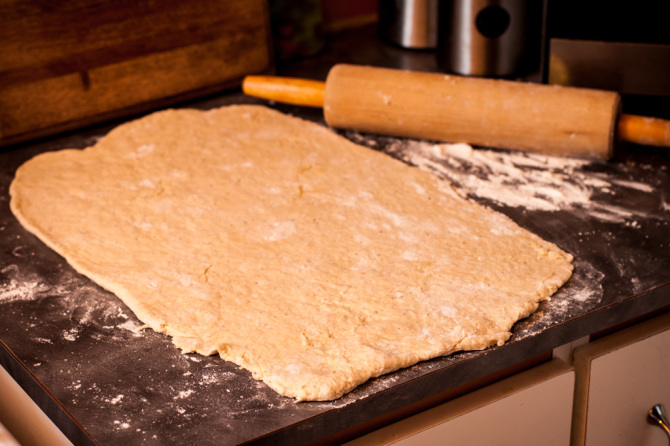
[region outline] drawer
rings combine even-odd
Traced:
[[[383,428],[350,442],[350,446],[389,444],[406,446],[417,445],[425,446],[451,444],[542,445],[569,445],[573,403],[574,371],[561,360],[553,360],[530,369]]]

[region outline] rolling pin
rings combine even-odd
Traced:
[[[489,79],[341,64],[331,68],[325,82],[267,76],[247,76],[243,82],[243,91],[249,95],[299,105],[323,107],[325,120],[332,127],[384,135],[450,142],[464,142],[475,145],[535,152],[552,155],[605,159],[612,158],[615,139],[641,144],[670,147],[670,121],[620,113],[621,101],[619,93],[589,89]]]

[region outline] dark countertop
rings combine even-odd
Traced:
[[[244,370],[217,357],[181,354],[166,336],[149,331],[133,331],[142,324],[117,297],[75,272],[63,259],[22,228],[9,210],[8,187],[18,166],[37,153],[69,147],[86,148],[118,123],[109,124],[7,149],[0,153],[0,362],[75,444],[234,444],[250,442],[261,444],[297,444],[338,441],[370,427],[439,403],[486,377],[504,374],[518,364],[546,359],[553,349],[579,338],[666,311],[670,308],[670,153],[665,149],[629,146],[621,147],[611,162],[564,161],[485,149],[468,158],[439,155],[428,146],[397,139],[342,132],[351,139],[423,167],[453,181],[462,193],[507,215],[521,225],[575,255],[575,272],[571,280],[535,313],[514,326],[512,339],[504,345],[479,352],[465,352],[430,360],[370,381],[334,402],[296,402],[275,393]],[[435,65],[430,53],[410,52],[379,43],[369,28],[337,36],[324,55],[284,65],[280,73],[323,80],[332,63],[344,62],[434,71]],[[205,109],[235,103],[264,103],[235,91],[183,105]],[[323,123],[318,110],[271,104],[274,108]],[[534,200],[531,206],[519,206],[526,196]],[[561,193],[553,198],[547,188]],[[530,193],[524,187],[536,187]]]

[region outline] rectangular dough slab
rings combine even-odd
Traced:
[[[383,154],[354,144],[323,127],[259,106],[233,106],[208,111],[166,110],[120,126],[89,148],[40,154],[19,168],[10,189],[12,210],[23,225],[61,255],[80,272],[117,295],[151,328],[171,336],[175,345],[186,352],[218,355],[247,369],[279,393],[300,400],[333,400],[373,377],[441,355],[504,344],[514,323],[532,312],[572,275],[572,256],[516,225],[507,217],[459,197],[447,183]]]

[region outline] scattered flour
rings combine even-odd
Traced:
[[[603,286],[604,274],[587,262],[578,259],[574,261],[576,274],[569,281],[570,286],[562,288],[561,298],[552,298],[542,304],[541,308],[519,324],[519,329],[513,336],[518,340],[534,335],[551,326],[564,321],[576,315],[583,314],[594,308],[602,301],[604,293]]]
[[[0,264],[0,279],[4,279],[0,283],[0,302],[23,301],[35,300],[45,293],[52,291],[50,287],[42,282],[38,276],[34,275],[30,277],[24,277],[20,272],[17,264],[10,264],[3,267]]]
[[[643,215],[633,207],[617,204],[617,200],[603,200],[596,197],[613,196],[619,191],[640,194],[654,194],[654,186],[641,182],[619,179],[598,170],[596,161],[512,151],[498,151],[486,149],[474,149],[467,144],[434,143],[408,139],[382,138],[382,145],[370,137],[354,132],[347,132],[346,136],[355,142],[378,148],[382,146],[385,151],[424,170],[430,171],[442,178],[448,179],[461,194],[484,199],[509,207],[521,207],[525,209],[541,211],[582,210],[591,217],[610,222],[622,223]],[[667,201],[660,204],[660,210],[669,211]]]
[[[24,301],[36,299],[40,294],[50,291],[50,287],[37,281],[29,282],[20,282],[13,279],[6,283],[0,284],[0,302],[13,301]]]
[[[115,327],[125,329],[132,332],[136,334],[140,334],[143,329],[147,327],[147,326],[133,320],[129,319],[124,322],[116,325]]]
[[[127,422],[122,422],[118,420],[115,420],[113,423],[117,429],[128,429],[130,428],[130,424]]]
[[[78,328],[74,327],[68,330],[64,330],[62,333],[62,336],[65,340],[70,341],[76,341],[79,336],[79,333]]]
[[[180,391],[176,397],[174,397],[175,401],[177,399],[183,399],[188,397],[195,392],[193,391],[195,390],[189,389],[188,390]]]

